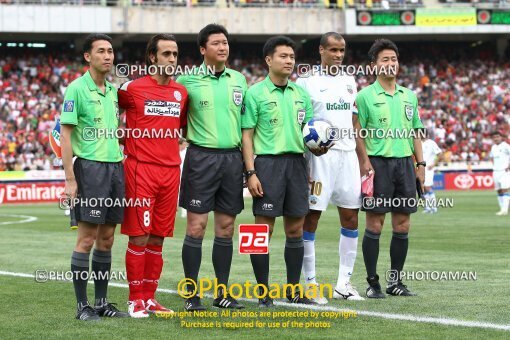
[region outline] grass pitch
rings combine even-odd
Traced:
[[[331,300],[327,308],[359,311],[357,317],[332,319],[320,318],[313,321],[328,323],[328,327],[316,328],[292,327],[292,321],[305,323],[311,319],[281,317],[235,318],[226,316],[214,318],[187,317],[111,320],[90,324],[74,320],[75,305],[72,283],[64,281],[51,281],[37,284],[33,278],[15,276],[11,273],[34,274],[36,270],[69,270],[70,258],[75,242],[76,232],[69,230],[69,221],[56,204],[26,205],[0,205],[0,283],[3,311],[0,315],[1,338],[32,338],[44,336],[50,338],[134,338],[193,337],[222,338],[356,338],[373,336],[380,338],[460,338],[475,337],[508,338],[510,334],[510,316],[507,280],[510,275],[509,245],[510,241],[510,216],[499,217],[494,214],[498,209],[496,195],[493,191],[471,191],[459,192],[446,191],[437,193],[438,197],[453,198],[455,207],[442,209],[437,215],[423,215],[420,211],[412,216],[409,251],[405,271],[455,271],[476,272],[476,280],[439,281],[427,280],[413,280],[405,282],[419,296],[410,298],[390,297],[383,300],[354,302]],[[331,207],[323,215],[316,235],[317,273],[320,282],[335,285],[338,268],[339,221],[335,207]],[[158,293],[158,301],[176,311],[183,312],[183,299],[170,292],[176,290],[178,281],[183,277],[181,250],[185,227],[185,220],[177,217],[175,237],[166,240],[163,253],[165,262],[160,287],[168,290]],[[285,283],[284,240],[282,221],[278,219],[270,246],[271,258],[270,283]],[[248,255],[238,255],[235,247],[230,283],[255,282]],[[388,215],[380,242],[379,274],[382,278],[389,267],[389,250],[391,228]],[[203,246],[203,258],[200,277],[214,278],[211,256],[213,231],[210,223]],[[113,271],[123,271],[127,238],[118,232],[113,250]],[[363,296],[366,285],[360,238],[356,265],[352,281]],[[118,303],[121,310],[125,310],[128,291],[125,287],[109,287],[109,300]],[[251,200],[246,200],[246,208],[235,223],[252,223]],[[213,329],[187,327],[194,322],[214,322]],[[246,328],[238,322],[257,322],[265,327]],[[248,312],[259,312],[254,302],[244,302]],[[307,311],[279,305],[274,311]],[[360,213],[360,236],[364,235],[364,213]],[[211,307],[212,299],[205,299],[204,304],[221,315],[221,311]],[[89,300],[94,300],[93,285],[89,284]],[[507,326],[509,331],[492,329],[493,325]],[[12,223],[28,220],[28,216],[37,217],[34,222]],[[432,318],[429,322],[417,322],[427,317]],[[397,314],[397,320],[387,319]],[[464,327],[460,321],[468,321]],[[122,284],[126,281],[112,281]]]

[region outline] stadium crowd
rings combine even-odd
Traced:
[[[473,60],[455,60],[439,59],[432,61],[407,60],[401,63],[399,82],[417,92],[421,109],[420,113],[423,123],[432,133],[435,140],[444,151],[444,162],[470,161],[475,162],[488,160],[491,142],[490,133],[498,128],[507,138],[510,132],[510,63],[498,63],[489,57]],[[25,170],[52,169],[54,157],[48,142],[48,135],[61,108],[63,95],[68,84],[86,70],[80,60],[47,54],[27,57],[0,57],[0,170]],[[265,78],[266,70],[258,58],[251,60],[235,56],[230,63],[230,67],[240,71],[245,75],[249,84],[253,84]],[[373,81],[369,76],[357,76],[359,90]],[[180,61],[191,63],[191,59],[187,58]],[[112,74],[112,81],[120,83]],[[355,65],[354,59],[346,62]],[[314,63],[313,58],[307,62]]]

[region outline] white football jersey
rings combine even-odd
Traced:
[[[509,167],[510,161],[510,145],[503,141],[498,145],[494,144],[491,149],[490,156],[493,160],[493,171],[503,171]]]
[[[313,106],[314,118],[319,118],[327,120],[335,127],[344,132],[340,134],[342,138],[335,141],[335,145],[331,148],[348,151],[355,150],[355,141],[353,133],[352,116],[354,108],[354,103],[357,92],[355,80],[353,76],[345,75],[330,76],[317,74],[307,78],[299,77],[296,83],[306,89],[310,96]]]
[[[427,164],[427,166],[435,164],[434,163],[437,155],[441,153],[442,151],[439,147],[436,142],[430,139],[426,139],[422,144],[423,158],[424,160]]]

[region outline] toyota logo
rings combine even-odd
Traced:
[[[454,179],[454,185],[458,188],[463,189],[467,189],[471,188],[474,184],[474,179],[471,175],[467,174],[459,174],[461,175],[457,175]]]

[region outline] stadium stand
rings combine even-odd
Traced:
[[[490,133],[498,128],[506,137],[510,132],[510,62],[497,62],[493,50],[486,46],[473,53],[468,43],[448,47],[437,43],[417,45],[402,44],[401,73],[399,81],[415,91],[418,95],[421,108],[421,115],[424,125],[432,131],[434,138],[445,152],[444,159],[446,163],[465,161],[477,162],[487,160],[491,144]],[[28,52],[21,47],[0,55],[0,170],[44,170],[53,168],[53,155],[48,142],[48,134],[61,108],[62,98],[67,85],[86,70],[75,53],[63,54],[48,49],[41,53]],[[259,58],[244,50],[244,55],[239,55],[239,49],[232,48],[231,67],[240,71],[245,75],[250,85],[265,78],[266,71]],[[349,48],[348,64],[357,65],[366,58],[367,45],[352,44]],[[300,62],[316,63],[316,47],[302,48],[311,55],[303,55]],[[125,62],[138,60],[139,56],[129,56],[125,45],[117,54],[118,60]],[[360,89],[373,81],[370,77],[360,76],[356,78]],[[181,59],[181,63],[191,65],[198,61],[187,55]],[[180,51],[197,49],[189,43]],[[112,77],[112,81],[120,84],[121,80]]]

